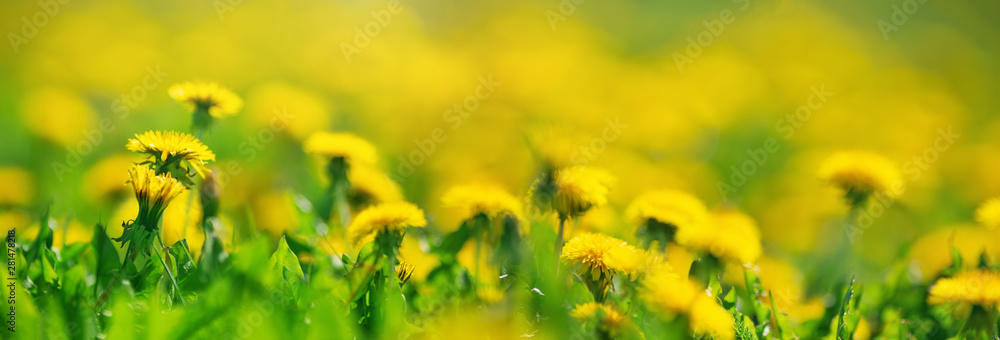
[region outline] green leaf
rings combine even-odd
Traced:
[[[837,317],[838,317],[837,330],[836,335],[836,339],[842,339],[842,334],[844,330],[845,323],[844,319],[849,310],[849,304],[852,298],[853,292],[853,286],[855,279],[853,276],[848,285],[844,296],[841,302]]]
[[[287,273],[291,273],[301,279],[305,276],[297,257],[288,246],[285,237],[282,237],[279,241],[277,249],[272,255],[268,263],[273,272],[274,273],[283,278],[288,279]],[[288,272],[285,271],[287,268]]]
[[[774,319],[781,339],[783,340],[798,339],[794,334],[792,329],[787,320],[785,314],[780,312],[777,308],[775,302],[776,299],[773,296],[772,292],[769,291],[768,293],[771,297],[770,302],[772,313]]]
[[[445,236],[439,246],[434,249],[434,251],[446,259],[454,259],[454,257],[461,249],[470,237],[471,235],[471,229],[467,220],[459,228],[459,229]]]

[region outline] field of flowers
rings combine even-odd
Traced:
[[[167,2],[42,0],[4,3],[0,23],[9,43],[0,54],[0,226],[5,233],[1,339],[720,339],[1000,339],[1000,20],[1000,3],[993,1],[936,2],[923,0],[848,2],[725,0],[694,2],[523,0],[497,2],[415,1],[220,0]]]

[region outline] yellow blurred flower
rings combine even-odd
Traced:
[[[870,340],[872,333],[871,326],[866,319],[862,317],[858,322],[854,332],[853,339],[856,340]]]
[[[577,217],[592,208],[605,205],[608,201],[608,194],[610,186],[615,182],[615,178],[604,170],[582,166],[573,166],[556,170],[553,174],[550,183],[540,180],[534,183],[530,192],[529,200],[535,202],[542,202],[551,206],[563,220]]]
[[[254,216],[255,225],[258,230],[266,231],[275,237],[285,234],[298,229],[300,222],[300,218],[294,202],[294,198],[289,193],[278,191],[268,191],[263,193],[256,195],[251,199],[252,212]]]
[[[414,267],[411,275],[411,279],[418,282],[424,281],[429,273],[440,265],[440,261],[439,257],[426,252],[421,248],[420,243],[415,237],[408,235],[403,238],[402,244],[399,249],[399,259],[413,265]]]
[[[97,116],[87,101],[80,95],[69,90],[47,88],[32,91],[26,94],[21,104],[21,117],[25,127],[31,132],[36,135],[63,146],[70,146],[86,138],[80,131],[94,131],[97,126]],[[81,153],[86,149],[79,148]]]
[[[708,211],[704,204],[697,198],[685,192],[673,190],[656,190],[644,193],[634,199],[626,211],[627,218],[640,232],[646,234],[650,237],[655,237],[661,234],[669,239],[656,241],[665,242],[672,238],[676,237],[677,230],[681,229],[702,228],[708,217]]]
[[[734,339],[733,321],[728,312],[716,303],[714,298],[707,295],[706,291],[695,282],[683,279],[671,271],[663,270],[651,273],[643,280],[640,287],[640,296],[650,310],[657,314],[661,319],[670,320],[681,314],[687,315],[689,320],[689,327],[694,331],[700,334],[710,334],[721,339]]]
[[[197,138],[189,134],[172,131],[148,131],[142,134],[136,134],[134,138],[129,139],[126,149],[133,152],[148,154],[156,159],[161,166],[175,165],[185,160],[201,177],[205,177],[206,173],[210,172],[205,162],[215,160],[215,154]]]
[[[960,256],[964,259],[963,263],[966,268],[972,268],[978,263],[977,259],[984,253],[990,261],[1000,261],[1000,234],[990,231],[978,226],[968,226],[962,225],[937,229],[922,236],[913,243],[910,253],[911,266],[923,280],[929,280],[935,278],[944,269],[952,264],[952,249],[958,249]]]
[[[601,318],[599,321],[598,328],[607,332],[614,337],[623,331],[630,330],[634,327],[627,316],[623,314],[614,307],[603,303],[590,302],[580,305],[576,305],[570,313],[572,317],[582,322],[587,322],[592,320],[600,314]]]
[[[691,228],[679,231],[677,237],[678,243],[686,247],[705,252],[721,260],[737,262],[742,264],[754,262],[762,253],[759,229],[752,218],[735,210],[725,210],[712,213],[705,228]]]
[[[302,141],[314,132],[321,131],[329,127],[333,118],[333,111],[320,95],[281,83],[269,83],[255,87],[247,96],[246,114],[255,127],[274,126],[280,121],[285,124],[283,129],[296,140]]]
[[[305,141],[303,147],[307,153],[330,157],[343,157],[350,164],[358,163],[371,164],[377,163],[378,158],[375,146],[361,138],[349,133],[336,133],[321,131],[313,134]]]
[[[836,153],[826,159],[820,167],[819,174],[820,178],[841,189],[852,202],[860,202],[872,195],[877,193],[891,197],[896,196],[902,188],[901,173],[899,167],[889,160],[877,154],[863,151],[847,151]]]
[[[733,325],[733,319],[729,312],[716,303],[715,299],[703,294],[699,294],[694,300],[687,314],[689,318],[690,329],[699,334],[709,334],[718,339],[730,340],[735,338],[735,333]]]
[[[348,176],[351,186],[348,196],[354,209],[362,209],[374,204],[401,201],[404,199],[402,191],[398,184],[382,171],[372,166],[363,164],[356,164],[349,169]]]
[[[214,82],[206,82],[198,80],[173,85],[167,90],[170,96],[189,111],[194,112],[199,109],[206,110],[212,117],[219,118],[223,118],[234,115],[243,107],[243,101],[236,94]]]
[[[367,236],[376,236],[386,233],[403,233],[407,227],[424,227],[427,223],[423,212],[417,206],[407,202],[393,202],[375,205],[360,212],[353,220],[348,229],[349,237],[356,245]]]
[[[560,257],[565,264],[571,267],[579,265],[578,273],[584,278],[595,281],[602,280],[610,280],[618,271],[627,275],[632,274],[644,261],[643,253],[620,239],[597,233],[582,233],[567,242]]]
[[[125,192],[126,187],[124,183],[128,178],[127,174],[121,171],[121,169],[126,169],[135,164],[135,157],[127,154],[115,154],[102,159],[91,167],[84,175],[84,179],[82,184],[83,194],[87,197],[93,200],[109,197],[117,197],[118,194]]]
[[[27,228],[32,221],[31,217],[23,211],[16,209],[7,209],[5,210],[0,210],[0,226],[4,226],[8,229],[14,229],[16,233],[20,233]]]
[[[34,178],[33,174],[23,169],[15,167],[0,167],[0,182],[4,189],[0,191],[0,206],[24,206],[30,203],[33,198],[35,193]]]
[[[476,287],[476,294],[479,299],[483,302],[489,305],[498,303],[502,301],[505,296],[505,292],[501,289],[492,284],[483,284]]]
[[[1000,198],[992,198],[980,205],[975,212],[976,221],[982,225],[990,229],[995,229],[1000,226]]]
[[[444,194],[441,200],[445,206],[455,208],[462,211],[462,220],[470,220],[481,214],[491,218],[496,218],[504,216],[520,216],[522,209],[521,202],[507,191],[499,186],[491,184],[473,184],[467,185],[455,186]]]
[[[1000,273],[990,270],[978,269],[965,271],[953,277],[938,279],[930,289],[927,300],[928,304],[937,305],[955,303],[972,304],[990,308],[1000,307]]]

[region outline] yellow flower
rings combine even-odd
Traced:
[[[110,197],[121,197],[117,195],[124,193],[126,188],[122,183],[128,179],[126,174],[121,172],[120,169],[132,166],[135,162],[135,156],[130,154],[123,154],[109,156],[104,158],[92,166],[84,175],[84,180],[82,184],[84,194],[90,199],[95,200]]]
[[[423,227],[427,224],[423,211],[413,204],[406,202],[393,202],[375,205],[360,212],[354,219],[348,229],[349,236],[356,245],[367,236],[376,236],[386,233],[403,233],[407,227]]]
[[[689,321],[689,327],[695,332],[701,334],[710,334],[720,339],[731,339],[735,337],[732,318],[728,312],[716,303],[715,299],[707,295],[706,291],[695,282],[683,279],[668,269],[651,273],[643,280],[640,289],[640,296],[648,308],[665,320],[671,320],[680,314],[687,314]]]
[[[172,166],[182,161],[186,161],[202,178],[210,171],[207,167],[206,162],[215,160],[215,154],[197,138],[189,134],[172,131],[165,132],[159,131],[148,131],[142,134],[136,134],[135,138],[129,139],[126,149],[129,151],[148,154],[154,157],[160,167]]]
[[[476,293],[478,298],[483,302],[487,304],[495,304],[502,301],[505,295],[505,292],[494,285],[490,284],[485,284],[483,285],[479,285],[476,289]]]
[[[854,203],[858,203],[870,196],[877,193],[893,197],[902,189],[901,173],[898,167],[891,161],[877,154],[862,151],[838,152],[831,156],[821,165],[819,173],[820,178],[844,191],[846,196]]]
[[[604,329],[612,333],[616,333],[626,327],[631,325],[627,316],[618,311],[615,307],[601,303],[591,302],[580,305],[576,305],[574,309],[570,312],[571,317],[584,322],[592,320],[598,316],[598,310],[603,316],[600,321],[600,328]]]
[[[979,206],[975,213],[976,217],[976,221],[989,229],[995,229],[1000,226],[1000,198],[993,198],[988,200]]]
[[[81,92],[68,89],[52,88],[43,88],[41,89],[31,90],[24,95],[18,112],[21,117],[25,130],[35,135],[64,146],[80,147],[84,137],[80,131],[91,131],[98,128],[99,117]]]
[[[976,269],[962,272],[954,277],[938,279],[930,289],[927,303],[934,305],[956,303],[973,304],[989,308],[1000,307],[1000,273],[993,271],[981,269]]]
[[[383,172],[372,166],[359,164],[350,168],[348,175],[351,185],[351,189],[349,193],[350,200],[353,206],[357,209],[362,209],[371,205],[381,203],[401,201],[403,200],[402,190],[396,182]]]
[[[595,281],[602,279],[610,279],[618,272],[622,272],[627,275],[632,274],[641,264],[644,260],[643,253],[619,239],[602,234],[592,233],[583,233],[566,243],[561,254],[561,258],[564,263],[570,266],[580,265],[578,272],[583,278]]]
[[[723,339],[727,340],[735,338],[735,334],[732,316],[712,298],[703,293],[695,298],[687,314],[689,318],[689,325],[692,330],[699,334],[709,334],[713,336],[717,339]]]
[[[574,166],[557,170],[552,175],[551,182],[544,180],[535,181],[529,195],[529,200],[543,207],[550,207],[558,212],[560,219],[565,219],[577,217],[592,208],[599,207],[606,204],[609,187],[615,182],[615,178],[603,170],[581,166]]]
[[[186,190],[185,186],[175,179],[168,173],[157,175],[149,166],[143,165],[135,165],[128,169],[129,178],[127,182],[131,184],[136,198],[140,205],[140,214],[143,214],[145,207],[150,210],[145,210],[151,212],[160,211],[156,216],[160,216],[168,203],[180,194]],[[158,222],[158,219],[145,222],[153,223]]]
[[[673,190],[657,190],[647,192],[637,197],[626,210],[627,217],[640,231],[653,232],[663,232],[669,235],[676,235],[678,229],[702,228],[708,217],[708,211],[704,204],[697,198],[687,193]],[[660,230],[649,222],[654,221],[665,226],[671,230]]]
[[[376,148],[369,142],[361,138],[349,133],[334,133],[321,131],[313,134],[304,142],[304,150],[308,153],[330,157],[343,157],[350,164],[358,163],[375,164],[378,158]]]
[[[703,228],[680,230],[677,235],[678,243],[686,247],[696,250],[706,252],[719,259],[736,262],[743,264],[754,262],[762,253],[759,230],[753,219],[746,215],[734,210],[727,210],[711,213],[708,224]]]
[[[197,80],[173,85],[168,90],[169,95],[176,101],[190,111],[193,112],[200,109],[205,110],[213,117],[218,118],[223,118],[234,115],[243,107],[243,101],[236,94],[214,82],[197,81]]]
[[[0,184],[3,188],[0,192],[0,206],[10,205],[13,206],[23,206],[30,203],[35,193],[34,182],[34,177],[31,173],[20,168],[12,167],[0,167]]]
[[[501,217],[506,215],[511,216],[519,216],[522,210],[522,206],[520,201],[501,187],[490,184],[474,184],[454,187],[444,194],[442,201],[445,206],[456,208],[462,211],[462,216],[463,220],[470,220],[481,214],[491,218]]]
[[[407,263],[401,260],[399,264],[395,268],[396,276],[401,283],[406,283],[409,279],[413,272],[415,268],[415,266],[411,264]]]

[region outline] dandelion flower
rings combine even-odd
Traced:
[[[899,168],[891,161],[879,155],[870,152],[854,151],[852,152],[840,152],[831,156],[821,165],[819,173],[820,178],[844,191],[846,197],[854,204],[864,202],[867,198],[876,193],[892,197],[901,189],[893,186],[901,185],[901,174]]]
[[[351,168],[348,175],[351,184],[351,188],[348,196],[353,207],[360,209],[367,207],[374,204],[401,201],[403,200],[402,190],[399,185],[383,172],[375,167],[364,165],[360,165]]]
[[[404,232],[407,227],[423,227],[427,224],[423,211],[413,204],[405,202],[393,202],[380,204],[370,207],[360,212],[354,219],[348,229],[349,236],[352,241],[357,244],[368,236],[377,236],[389,233],[400,234]]]
[[[470,220],[479,215],[484,215],[490,218],[496,218],[504,216],[518,216],[522,210],[522,206],[520,201],[501,187],[489,184],[475,184],[454,187],[444,194],[442,201],[445,206],[456,208],[462,211],[462,220]]]
[[[557,211],[561,220],[577,217],[592,208],[599,207],[607,203],[607,197],[610,186],[615,182],[615,178],[603,170],[581,166],[574,166],[557,170],[548,178],[544,178],[535,182],[529,194],[529,200],[542,208],[551,208]]]
[[[12,167],[0,167],[0,184],[1,182],[4,190],[0,190],[0,206],[10,205],[11,206],[23,206],[29,204],[34,195],[34,177],[31,173],[20,168]]]
[[[411,276],[415,268],[415,266],[411,264],[402,261],[398,264],[395,269],[396,275],[400,283],[406,283]]]
[[[339,157],[343,158],[350,164],[356,163],[375,164],[377,161],[377,152],[375,147],[367,141],[350,133],[339,133],[325,132],[321,131],[313,134],[304,142],[304,149],[307,153],[330,157]]]
[[[579,273],[582,277],[597,280],[604,278],[611,279],[618,271],[629,275],[644,260],[641,252],[620,239],[597,233],[584,233],[569,241],[565,246],[561,255],[562,262],[570,266],[580,265]]]
[[[131,184],[136,198],[140,206],[140,215],[145,212],[153,216],[161,216],[166,207],[169,202],[186,190],[185,186],[175,179],[168,173],[158,175],[149,167],[145,165],[135,165],[128,170],[129,178],[127,183]],[[158,222],[158,218],[145,220],[150,223]],[[155,224],[146,227],[156,228]]]
[[[609,333],[613,336],[617,335],[626,330],[633,330],[633,326],[627,316],[623,314],[614,307],[603,303],[590,302],[580,305],[576,305],[574,309],[569,314],[576,319],[585,322],[593,320],[600,315],[599,329]]]
[[[689,322],[689,326],[696,334],[710,334],[719,339],[731,339],[735,337],[733,327],[733,320],[727,311],[717,304],[713,298],[707,295],[706,291],[694,282],[682,279],[671,271],[664,270],[652,273],[642,281],[640,289],[640,296],[650,310],[656,313],[661,319],[670,320],[681,314],[687,315]]]
[[[702,292],[693,302],[687,314],[689,318],[689,326],[695,333],[702,334],[709,334],[718,339],[723,339],[727,340],[736,338],[733,325],[733,319],[729,312],[716,303],[715,299],[713,299]]]
[[[978,207],[975,213],[976,221],[989,229],[995,229],[1000,226],[1000,198],[993,198],[988,200]]]
[[[677,236],[679,244],[694,250],[705,252],[719,259],[745,264],[754,262],[762,253],[759,229],[752,218],[735,210],[726,210],[712,213],[709,217],[709,221],[704,228],[694,228],[680,231]]]
[[[239,112],[243,105],[243,101],[236,94],[214,82],[194,81],[172,85],[168,90],[169,95],[181,105],[191,112],[195,112],[199,110],[205,110],[211,117],[218,118],[223,118],[234,115]]]
[[[976,269],[963,272],[951,278],[940,278],[930,289],[927,302],[932,305],[938,305],[952,303],[960,303],[978,305],[983,307],[994,308],[1000,307],[1000,273],[993,271],[981,269]]]
[[[204,177],[210,171],[207,166],[207,161],[215,161],[215,154],[197,138],[189,134],[172,131],[148,131],[142,134],[136,134],[135,138],[129,139],[126,149],[133,152],[149,154],[154,157],[154,162],[157,166],[157,172],[162,173],[178,167],[182,161],[187,163],[200,177]],[[188,169],[184,169],[185,175]]]
[[[118,197],[126,192],[126,188],[123,184],[128,178],[126,173],[122,173],[120,169],[131,167],[135,162],[135,155],[122,153],[106,157],[101,160],[90,168],[84,175],[84,180],[82,184],[84,193],[89,199],[96,200],[101,198]]]
[[[654,240],[662,242],[660,246],[666,246],[665,242],[673,241],[678,229],[701,228],[708,216],[708,211],[704,204],[697,198],[687,193],[673,190],[658,190],[644,193],[635,199],[626,210],[627,217],[635,225],[639,227],[639,233],[647,235]]]

